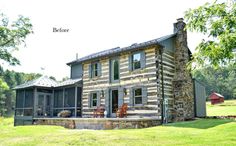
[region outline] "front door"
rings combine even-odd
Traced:
[[[119,97],[118,93],[118,89],[112,89],[111,92],[110,96],[111,94],[110,98],[111,97],[110,105],[111,117],[116,117],[116,112],[118,108],[118,95]]]
[[[37,104],[38,102],[37,109],[37,116],[41,117],[44,116],[46,117],[51,115],[50,114],[51,109],[50,111],[51,99],[51,94],[42,93],[38,93],[38,100]]]

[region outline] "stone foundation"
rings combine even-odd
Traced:
[[[141,128],[145,128],[159,125],[161,124],[161,120],[159,118],[155,118],[151,117],[152,118],[40,118],[34,119],[34,124],[37,125],[53,125],[62,126],[66,128],[73,129],[92,129],[96,130],[115,129],[125,129],[134,128],[132,129]]]

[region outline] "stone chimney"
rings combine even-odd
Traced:
[[[179,18],[175,24],[174,22],[174,33],[176,33],[175,46],[176,51],[175,52],[174,56],[176,65],[175,70],[175,74],[173,82],[174,92],[174,121],[180,121],[188,119],[192,119],[194,116],[194,104],[193,87],[193,83],[192,78],[190,73],[187,69],[187,63],[189,62],[190,58],[189,49],[187,45],[187,31],[184,29],[186,24],[185,23],[183,19],[184,18]]]

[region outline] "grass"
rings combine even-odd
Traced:
[[[113,130],[72,130],[66,129],[62,127],[56,126],[23,126],[13,127],[13,118],[0,118],[0,146],[32,146],[36,145],[41,146],[48,146],[46,145],[55,146],[78,145],[107,145],[111,146],[116,145],[124,145],[131,146],[135,145],[140,146],[144,145],[173,146],[171,145],[180,146],[232,146],[236,145],[236,122],[232,120],[222,119],[200,119],[193,121],[175,123],[143,129],[135,129]],[[215,105],[211,105],[208,101],[207,106],[207,112],[208,116],[231,115],[236,115],[236,100],[229,100],[221,104]]]
[[[71,130],[56,126],[23,126],[13,127],[13,118],[0,118],[0,146],[9,146],[13,145],[20,146],[29,146],[34,145],[43,146],[50,145],[54,146],[77,145],[107,145],[111,146],[116,145],[126,145],[130,146],[135,145],[140,146],[144,145],[148,145],[173,146],[171,145],[180,146],[184,145],[189,146],[215,146],[219,146],[217,145],[226,146],[236,145],[236,122],[231,120],[207,119],[201,119],[193,121],[175,123],[162,126],[158,126],[150,128],[142,129],[109,130]]]
[[[209,102],[206,103],[207,107],[207,116],[221,116],[225,115],[223,116],[230,115],[236,115],[236,100],[225,100],[224,103],[221,104],[211,105],[211,103]]]

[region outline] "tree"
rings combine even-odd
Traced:
[[[4,115],[5,111],[6,113],[6,108],[3,107],[5,107],[4,104],[5,106],[5,101],[6,97],[5,94],[3,94],[4,91],[9,89],[8,85],[0,78],[0,116]]]
[[[15,21],[14,21],[10,24],[9,25],[9,20],[4,14],[0,14],[0,60],[6,61],[12,65],[15,65],[20,64],[20,61],[11,54],[12,51],[17,50],[18,50],[18,46],[22,44],[22,42],[25,46],[25,41],[24,41],[26,37],[27,36],[31,33],[33,33],[32,29],[32,25],[30,22],[29,18],[28,18],[21,16]]]
[[[198,65],[202,66],[208,64],[218,67],[221,65],[229,64],[228,63],[234,61],[235,57],[234,50],[236,47],[236,2],[233,0],[229,0],[226,2],[221,3],[216,0],[212,3],[207,3],[195,9],[190,9],[185,12],[185,19],[187,23],[186,28],[191,31],[194,31],[202,33],[208,36],[207,40],[203,39],[196,49],[196,53],[193,54],[193,58],[192,62],[196,62]]]
[[[224,98],[227,99],[231,99],[236,98],[236,93],[235,95],[236,87],[236,69],[231,63],[230,65],[216,68],[210,67],[210,66],[198,69],[195,69],[193,72],[193,77],[197,79],[197,80],[201,82],[205,85],[206,89],[207,96],[209,96],[213,91],[218,92],[226,97]]]
[[[23,44],[25,45],[25,41],[26,37],[27,36],[31,33],[33,33],[32,29],[32,25],[30,22],[29,18],[23,17],[24,16],[19,16],[19,18],[11,23],[8,22],[10,22],[8,18],[3,14],[0,14],[0,61],[7,62],[11,65],[16,65],[20,64],[20,61],[12,55],[12,51],[18,50],[18,47]],[[12,90],[9,90],[8,84],[5,82],[6,81],[8,81],[10,86],[10,88],[16,85],[15,82],[15,75],[11,73],[13,72],[8,71],[6,76],[4,76],[4,71],[2,67],[0,65],[0,116],[4,115],[7,110],[11,109],[12,101],[12,100],[14,93]],[[6,78],[5,81],[3,78]]]

